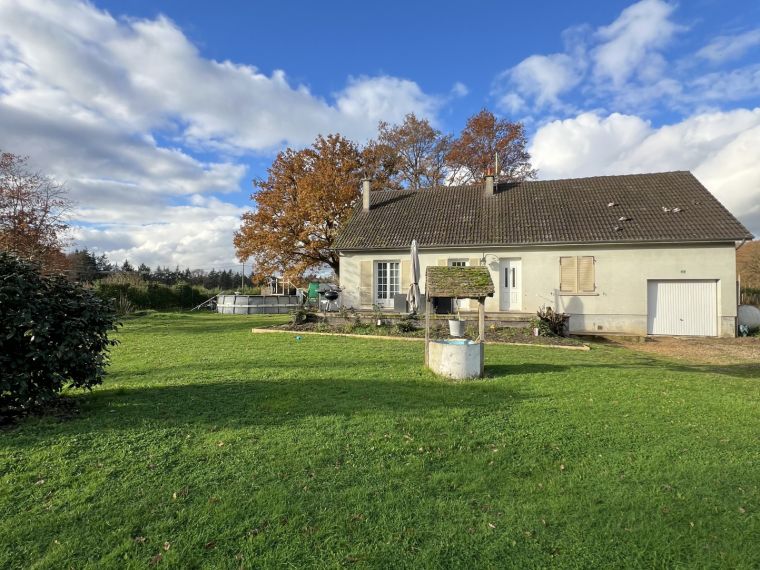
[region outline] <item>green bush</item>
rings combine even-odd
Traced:
[[[117,342],[108,338],[108,333],[116,328],[116,315],[112,305],[98,298],[92,291],[58,276],[42,276],[36,266],[21,261],[6,253],[0,253],[0,421],[21,414],[54,398],[64,387],[89,388],[101,383],[108,363],[108,349]]]
[[[741,292],[741,304],[747,304],[754,305],[760,308],[760,288],[742,287]]]
[[[124,272],[111,275],[97,282],[94,289],[101,299],[112,299],[116,301],[120,314],[126,314],[127,310],[131,311],[148,309],[161,310],[190,309],[216,294],[216,292],[184,283],[179,283],[171,286],[153,282],[146,281],[137,273]]]
[[[396,325],[396,330],[401,333],[407,333],[415,331],[418,329],[418,324],[416,315],[407,315],[397,321]]]
[[[315,311],[309,309],[305,307],[300,307],[290,313],[291,317],[291,324],[296,325],[317,322],[319,318]]]

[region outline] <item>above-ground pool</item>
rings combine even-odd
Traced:
[[[217,300],[217,312],[224,314],[287,314],[298,308],[300,305],[297,295],[218,295]]]

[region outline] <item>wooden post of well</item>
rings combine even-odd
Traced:
[[[485,342],[485,321],[484,298],[482,297],[478,299],[478,318],[479,334],[479,338],[480,342]]]
[[[429,366],[429,350],[430,330],[429,332],[430,324],[430,314],[431,302],[426,292],[426,300],[425,333],[425,366]]]
[[[481,296],[478,300],[479,303],[478,308],[479,334],[480,344],[480,377],[484,377],[484,355],[485,333],[485,311],[484,304],[485,298]]]

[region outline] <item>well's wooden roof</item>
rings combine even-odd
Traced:
[[[464,298],[472,298],[493,297],[495,288],[487,267],[462,267],[428,266],[426,270],[426,296],[430,298],[435,297]]]

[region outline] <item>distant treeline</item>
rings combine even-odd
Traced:
[[[86,250],[78,250],[67,255],[67,276],[73,281],[90,284],[99,297],[113,300],[120,314],[128,314],[140,309],[167,310],[190,309],[221,292],[241,291],[250,294],[260,294],[261,288],[252,286],[250,277],[244,277],[241,272],[229,270],[214,270],[206,271],[163,267],[158,267],[154,270],[144,264],[135,267],[127,261],[120,266],[109,261],[105,255],[97,256]]]
[[[67,274],[71,280],[86,283],[94,283],[113,274],[137,274],[146,282],[168,285],[185,284],[202,287],[211,290],[239,289],[243,286],[248,288],[252,285],[250,277],[244,276],[240,271],[212,269],[208,271],[164,267],[158,265],[154,270],[145,264],[140,264],[135,267],[127,260],[120,266],[111,262],[105,255],[96,256],[88,249],[74,251],[66,255],[67,261]]]

